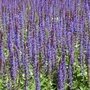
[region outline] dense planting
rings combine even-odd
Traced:
[[[2,74],[3,80],[3,89],[1,90],[33,90],[32,87],[36,90],[74,90],[75,86],[74,87],[75,82],[73,81],[77,79],[76,73],[80,73],[83,79],[83,81],[88,79],[88,86],[90,86],[90,1],[88,0],[0,0],[0,73]],[[88,78],[84,80],[85,76],[85,70],[87,70]],[[43,89],[43,87],[48,87],[47,83],[46,82],[49,82],[49,88]],[[46,80],[42,85],[43,80],[42,77]],[[76,89],[79,90],[83,90],[81,89]],[[33,84],[34,86],[32,86],[32,82]],[[47,86],[42,86],[45,85]]]

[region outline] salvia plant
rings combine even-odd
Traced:
[[[0,71],[3,81],[2,90],[83,90],[81,89],[73,89],[74,85],[74,78],[75,62],[78,62],[81,69],[81,73],[83,77],[85,72],[84,70],[86,64],[87,68],[88,82],[88,86],[90,89],[90,0],[0,0]],[[40,82],[43,82],[42,77],[47,77],[46,82],[49,82],[49,88],[43,89],[42,83]],[[34,89],[30,88],[32,87],[36,87]],[[76,56],[76,51],[77,53],[77,59]],[[52,83],[54,85],[51,85],[51,81]],[[44,84],[46,84],[45,81]],[[45,86],[48,87],[48,85]],[[82,89],[85,90],[87,89]]]

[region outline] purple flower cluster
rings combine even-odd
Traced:
[[[25,81],[25,90],[27,90],[29,73],[29,66],[33,66],[34,79],[35,77],[36,90],[41,90],[40,79],[40,74],[41,70],[48,73],[49,74],[56,68],[57,68],[58,76],[58,90],[64,90],[67,79],[69,79],[68,83],[70,87],[70,89],[72,89],[73,81],[73,65],[75,61],[74,58],[75,46],[78,42],[79,46],[79,55],[78,60],[81,66],[81,67],[83,71],[84,57],[85,56],[86,56],[88,64],[88,68],[90,69],[90,22],[90,4],[88,0],[1,0],[0,3],[0,25],[2,22],[3,28],[3,32],[6,33],[7,43],[7,50],[9,50],[9,55],[10,71],[11,79],[15,81],[18,77],[17,77],[20,73],[21,70],[23,70]],[[3,40],[2,31],[0,27],[0,70],[2,66],[2,65],[5,61],[3,49],[4,49],[3,44]],[[58,49],[62,50],[60,52],[61,56],[59,60],[57,58],[57,51]],[[67,54],[69,58],[68,65],[66,66],[67,62],[66,58]],[[56,63],[59,62],[59,64]],[[77,40],[79,41],[74,41]],[[89,77],[90,79],[90,74]],[[66,77],[69,76],[68,78]]]

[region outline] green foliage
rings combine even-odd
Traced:
[[[75,56],[75,62],[73,66],[73,89],[71,90],[89,90],[88,87],[88,80],[87,71],[87,67],[85,63],[82,67],[84,68],[81,68],[81,66],[79,62],[78,61],[78,57],[79,51],[78,53],[79,49],[78,51],[79,44],[77,47],[76,45]],[[41,90],[57,90],[57,68],[54,68],[56,69],[52,72],[51,73],[50,75],[47,75],[45,72],[41,71],[40,78],[41,86]],[[16,85],[11,85],[13,89],[14,88],[18,90],[23,90],[25,81],[23,72],[23,68],[22,70],[21,68],[18,76],[16,80],[16,83],[12,83]],[[8,72],[8,75],[6,74],[5,73],[3,77],[0,76],[0,90],[8,90],[7,87],[10,86],[10,81],[11,83],[9,73],[8,71],[9,69],[6,69],[6,72]],[[30,77],[28,79],[28,83],[29,87],[28,85],[27,90],[35,90],[35,83],[33,71],[33,67],[31,65],[30,67]],[[57,59],[60,60],[60,52],[58,51]],[[8,58],[8,52],[5,48],[4,52],[5,50],[5,54]],[[68,90],[67,88],[68,86],[68,84],[65,85],[65,90]],[[8,68],[9,62],[8,64],[8,59],[6,64],[7,68]],[[69,61],[69,59],[67,55],[66,60],[67,58],[67,64]],[[41,53],[39,59],[40,61],[42,57],[41,58]]]
[[[78,63],[79,62],[75,62],[74,67],[74,75],[73,86],[73,90],[89,90],[88,87],[88,82],[87,73],[87,69],[85,66],[84,71],[84,73],[81,72],[81,69]],[[42,73],[40,76],[41,84],[41,89],[44,90],[58,90],[56,89],[57,87],[57,76],[56,72],[53,72],[51,76],[48,76]],[[21,72],[20,75],[18,79],[20,80],[18,81],[16,86],[17,90],[23,90],[24,86],[24,76]],[[35,90],[35,83],[34,79],[33,72],[31,72],[31,75],[29,79],[29,86],[28,88],[27,86],[28,90]],[[4,85],[5,80],[2,80],[4,79],[0,77],[0,90],[7,90],[3,88],[5,88],[5,83]],[[66,83],[66,89],[68,85]],[[6,78],[7,77],[8,79],[7,75],[6,77],[3,78]],[[7,78],[6,83],[8,80]]]

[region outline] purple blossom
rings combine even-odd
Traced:
[[[29,70],[29,66],[33,66],[34,78],[35,80],[36,90],[41,90],[40,75],[43,74],[39,72],[43,71],[42,72],[46,70],[47,71],[49,75],[56,69],[54,68],[58,68],[57,73],[58,71],[58,85],[57,89],[60,90],[64,90],[65,88],[65,84],[68,79],[68,83],[71,90],[73,87],[73,65],[75,61],[74,58],[75,58],[74,54],[75,50],[75,45],[78,43],[80,45],[79,50],[79,60],[82,70],[83,71],[84,57],[86,54],[86,58],[88,63],[88,68],[90,68],[89,66],[90,52],[90,33],[89,29],[90,15],[90,8],[89,4],[90,4],[88,0],[80,1],[82,0],[14,0],[16,1],[10,0],[1,0],[0,3],[0,24],[4,28],[1,28],[0,34],[0,63],[5,62],[5,59],[3,49],[4,49],[3,44],[2,33],[1,32],[2,31],[4,32],[6,36],[4,36],[7,40],[4,42],[7,44],[5,48],[7,47],[7,50],[9,50],[9,56],[10,66],[9,64],[10,70],[10,75],[12,80],[15,81],[18,76],[17,76],[20,72],[22,69],[24,76],[24,89],[27,90],[29,74],[30,74]],[[57,60],[57,49],[61,50],[60,53],[60,60]],[[66,57],[68,54],[69,60],[67,64]],[[66,70],[66,63],[68,67],[68,70]],[[59,62],[59,65],[56,63]],[[2,69],[2,65],[0,65],[1,67]],[[68,78],[67,76],[68,73]]]

